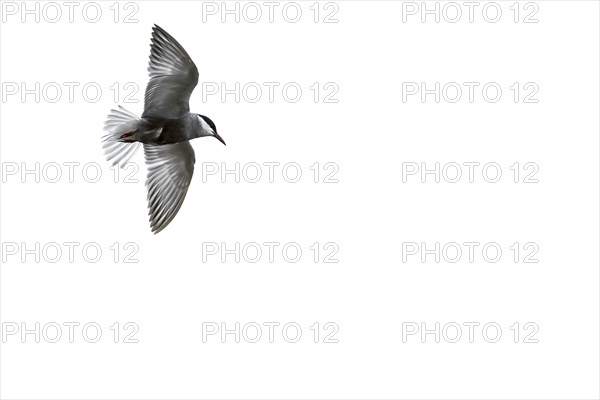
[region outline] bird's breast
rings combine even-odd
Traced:
[[[155,140],[157,144],[171,144],[189,140],[186,127],[185,125],[174,123],[176,124],[168,124],[164,125]]]

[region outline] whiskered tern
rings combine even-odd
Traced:
[[[103,137],[103,147],[108,160],[123,167],[143,144],[148,173],[146,184],[151,230],[156,234],[165,228],[173,219],[182,205],[192,178],[195,161],[195,154],[189,140],[210,135],[225,144],[211,119],[200,114],[190,113],[189,106],[189,98],[198,82],[199,74],[196,66],[184,48],[168,33],[156,24],[152,31],[150,60],[148,69],[150,80],[146,88],[144,111],[140,118],[120,106],[109,113],[104,129],[109,132]]]

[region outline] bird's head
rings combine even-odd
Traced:
[[[212,120],[206,116],[201,115],[197,114],[199,118],[201,129],[200,136],[212,136],[219,140],[222,144],[227,145],[223,139],[217,132],[216,126]]]

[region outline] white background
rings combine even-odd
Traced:
[[[4,177],[1,194],[2,242],[28,246],[79,241],[73,264],[65,253],[58,262],[6,254],[1,270],[1,322],[35,325],[97,322],[104,332],[98,343],[86,343],[79,329],[70,344],[66,327],[58,344],[18,334],[4,337],[1,346],[0,397],[5,398],[591,398],[599,398],[598,198],[599,8],[597,1],[538,1],[537,23],[523,23],[523,2],[518,24],[513,21],[512,2],[499,2],[503,15],[498,23],[485,22],[479,5],[470,24],[466,6],[458,23],[421,21],[419,14],[402,21],[402,2],[337,2],[336,23],[313,23],[312,2],[301,2],[302,17],[298,23],[285,22],[279,5],[270,24],[265,13],[258,23],[209,16],[203,23],[202,2],[137,2],[136,23],[113,22],[112,2],[100,3],[103,13],[99,23],[85,22],[79,5],[70,24],[66,12],[56,24],[8,14],[1,27],[1,82],[80,84],[71,103],[65,85],[62,98],[54,103],[18,93],[1,102],[1,158],[4,173],[10,165],[79,162],[72,184],[65,175],[57,184],[19,173]],[[171,225],[158,235],[150,234],[145,199],[143,154],[136,154],[138,183],[116,182],[100,148],[103,120],[116,103],[110,85],[138,84],[137,103],[118,102],[137,114],[142,112],[151,27],[157,22],[183,45],[198,66],[201,82],[241,82],[297,82],[304,90],[299,102],[286,102],[278,90],[273,104],[264,98],[256,103],[212,96],[203,105],[200,84],[190,100],[192,110],[212,117],[228,147],[210,138],[195,139],[196,173],[183,207]],[[299,183],[286,183],[279,168],[274,182],[221,181],[218,174],[202,182],[200,163],[297,162],[304,172]],[[457,104],[414,96],[402,102],[402,82],[441,82],[498,82],[504,93],[497,103],[486,102],[478,89],[473,104],[464,96]],[[480,166],[473,182],[420,181],[419,174],[402,181],[402,164],[407,163],[498,162],[503,174],[498,184],[484,181]],[[485,262],[479,246],[474,263],[464,257],[457,263],[402,257],[402,243],[497,242],[503,249],[501,261]],[[279,246],[274,264],[265,255],[258,263],[209,256],[203,263],[203,242],[228,243],[297,242],[304,251],[299,263],[285,262]],[[266,327],[258,344],[215,335],[202,342],[202,322],[234,323],[297,322],[304,332],[298,343],[288,343],[278,331],[270,344]],[[404,322],[439,324],[479,322],[472,344],[466,326],[458,343],[415,335],[401,340]],[[539,183],[514,183],[511,164],[537,163]],[[337,83],[339,103],[313,102],[312,83]],[[136,322],[138,343],[114,343],[110,325]],[[311,244],[337,243],[339,263],[314,262]],[[514,262],[511,244],[537,243],[539,263]],[[337,183],[314,183],[311,164],[337,163]],[[514,102],[510,85],[538,84],[537,103]],[[98,162],[104,174],[96,184],[83,180],[81,165]],[[493,321],[504,330],[498,343],[487,343],[480,328]],[[80,247],[95,242],[104,251],[98,263],[84,261]],[[80,88],[93,81],[104,90],[97,102],[85,101]],[[524,343],[524,323],[536,323],[538,343]],[[323,325],[337,323],[336,343],[323,343]],[[136,243],[138,263],[123,263],[127,242]],[[122,249],[115,264],[110,246],[117,241]],[[510,328],[517,321],[522,328],[517,344]],[[321,323],[319,344],[309,327]]]

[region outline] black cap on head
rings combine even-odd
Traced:
[[[216,134],[217,131],[216,126],[212,120],[206,116],[198,114],[211,128]]]

